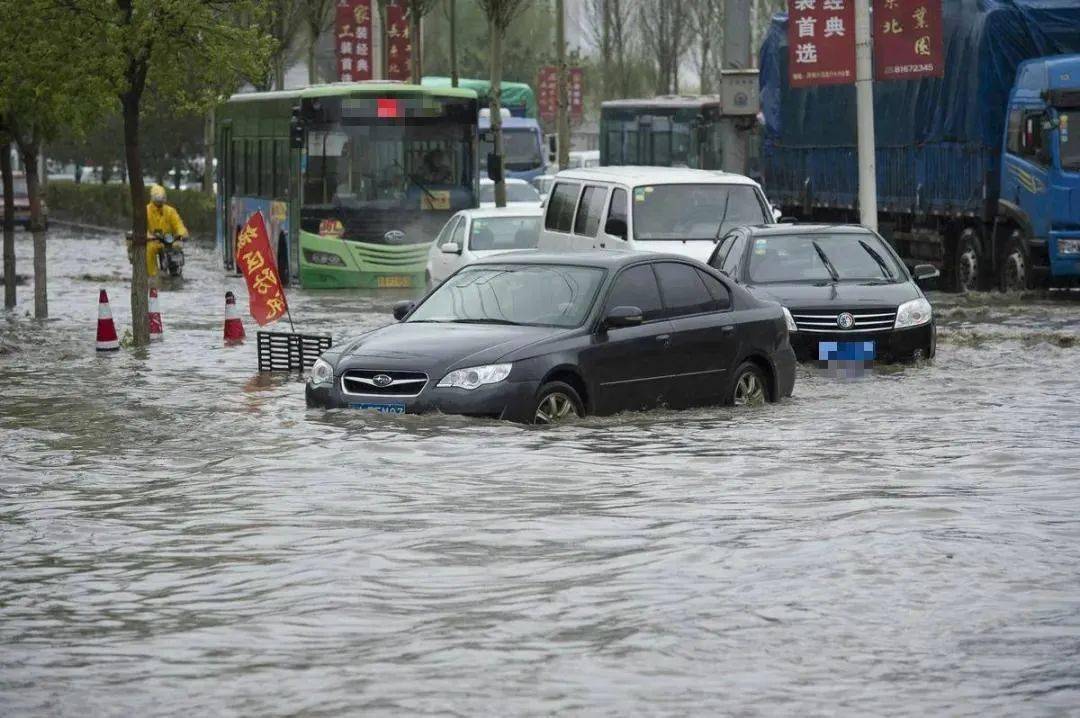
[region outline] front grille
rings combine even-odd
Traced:
[[[833,312],[817,311],[791,312],[799,332],[839,334],[861,334],[865,333],[889,331],[893,329],[896,317],[896,308],[882,308],[878,309],[841,310]],[[842,328],[838,322],[838,317],[846,311],[854,317],[854,324],[849,328]]]
[[[388,371],[351,369],[344,372],[342,378],[342,390],[345,394],[371,396],[413,397],[419,395],[429,379],[425,373],[409,371]],[[389,384],[385,379],[381,379],[377,382],[375,377],[389,377]]]

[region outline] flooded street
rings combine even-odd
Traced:
[[[217,252],[190,247],[183,286],[163,286],[160,302],[166,339],[148,351],[99,356],[93,351],[99,287],[107,288],[120,335],[131,327],[123,239],[56,229],[49,236],[50,321],[32,322],[32,286],[19,286],[19,310],[0,319],[0,715],[698,714],[779,715],[851,714],[1060,715],[1080,706],[1080,305],[1078,297],[934,296],[940,338],[936,361],[925,367],[882,367],[867,377],[842,381],[802,367],[792,399],[766,407],[620,415],[549,429],[436,415],[403,417],[306,409],[300,379],[259,375],[243,280],[224,277]],[[297,330],[335,336],[391,322],[390,305],[406,292],[316,292],[293,289],[289,295]],[[249,336],[244,347],[222,347],[223,292],[236,291]],[[17,233],[19,272],[31,273],[30,237]]]

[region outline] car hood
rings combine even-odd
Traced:
[[[747,289],[756,297],[780,303],[789,309],[857,309],[861,307],[897,307],[905,302],[923,296],[913,282],[898,282],[894,284],[876,284],[856,282],[839,282],[835,284],[809,284],[793,282],[786,283],[747,285]]]
[[[642,251],[666,253],[688,257],[706,263],[717,245],[712,239],[706,240],[656,240],[650,241],[634,240],[634,249]]]
[[[566,330],[550,327],[412,322],[401,322],[367,333],[344,347],[337,358],[337,368],[398,369],[409,369],[433,373],[449,369],[493,363],[510,352],[550,337]]]

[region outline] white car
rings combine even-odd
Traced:
[[[540,195],[542,200],[548,195],[555,179],[554,175],[545,174],[536,177],[531,180],[531,184],[535,187]]]
[[[588,250],[593,249],[650,251],[672,253],[707,261],[719,239],[736,227],[774,223],[774,213],[759,185],[745,176],[704,170],[661,167],[618,166],[559,171],[545,203],[545,219],[538,248],[548,251]]]
[[[513,178],[505,179],[507,195],[507,206],[540,207],[541,198],[535,187],[524,180]],[[496,208],[494,190],[496,184],[487,178],[481,178],[480,183],[480,208]]]
[[[452,216],[436,238],[429,251],[427,270],[429,282],[437,285],[463,266],[479,258],[502,252],[510,252],[537,248],[542,210],[537,206],[517,207],[508,207],[502,208],[486,208],[462,210]]]

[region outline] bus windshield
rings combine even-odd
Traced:
[[[400,206],[420,209],[423,203],[443,209],[459,209],[474,206],[471,126],[459,124],[335,124],[328,126],[317,126],[309,130],[307,140],[307,164],[304,180],[303,204],[305,208],[390,208]]]
[[[543,166],[544,162],[540,140],[535,130],[528,128],[511,128],[503,127],[503,135],[506,169],[510,171],[526,171],[535,169]],[[486,165],[487,154],[494,152],[493,142],[483,142],[481,148],[481,161]]]

